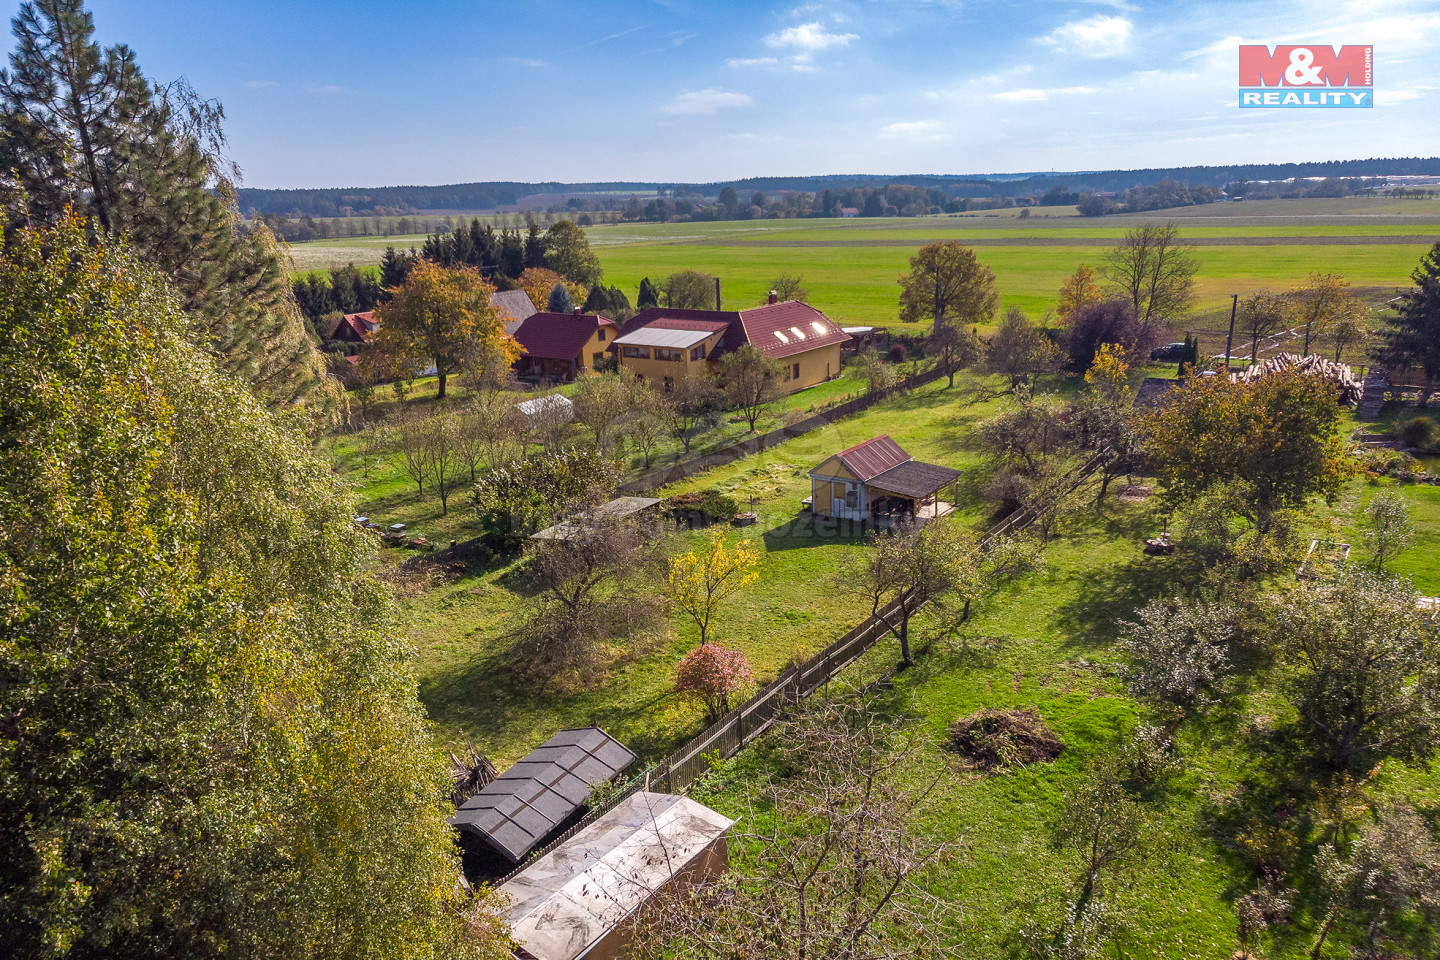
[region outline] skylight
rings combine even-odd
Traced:
[[[774,336],[783,343],[787,344],[790,342],[786,334],[778,330],[774,331]]]
[[[805,338],[805,334],[797,327],[791,326],[790,331],[796,339],[803,341]]]
[[[818,321],[812,321],[810,324],[811,329],[818,335],[825,335],[827,331],[824,325]]]

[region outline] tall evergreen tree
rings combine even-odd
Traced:
[[[658,290],[648,277],[644,277],[641,282],[636,303],[637,310],[641,311],[658,306],[659,296]]]
[[[413,247],[408,253],[396,251],[394,247],[387,247],[382,257],[380,265],[380,285],[383,291],[388,291],[403,284],[418,258],[417,253]]]
[[[527,266],[523,240],[518,230],[508,228],[502,231],[499,262],[500,266],[499,272],[510,279],[518,278],[523,273]]]
[[[1440,378],[1440,243],[1436,243],[1422,258],[1412,276],[1415,286],[1402,293],[1391,314],[1382,317],[1388,329],[1383,332],[1384,343],[1376,355],[1379,361],[1396,366],[1414,366],[1422,368],[1428,378]]]
[[[546,247],[545,238],[541,232],[538,224],[532,219],[528,222],[524,246],[524,268],[545,267]]]
[[[94,21],[80,0],[33,0],[23,3],[12,24],[16,42],[8,70],[0,72],[0,169],[5,170],[3,195],[8,223],[35,226],[58,223],[67,207],[93,219],[97,233],[128,237],[138,255],[168,277],[187,312],[197,319],[195,334],[223,370],[245,377],[271,403],[287,403],[334,387],[307,334],[287,277],[287,259],[273,234],[260,223],[242,231],[234,200],[235,168],[224,159],[223,109],[217,102],[201,100],[183,80],[161,87],[146,80],[128,46],[101,49],[94,41]]]
[[[563,283],[556,283],[550,292],[547,302],[546,310],[555,313],[573,313],[575,306],[573,299]]]

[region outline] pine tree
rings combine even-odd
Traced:
[[[403,284],[418,258],[417,251],[412,247],[409,253],[397,252],[394,247],[387,247],[382,257],[380,265],[380,285],[384,291],[388,291]]]
[[[527,231],[524,243],[524,268],[545,267],[546,244],[538,223],[531,219],[527,226]]]
[[[648,277],[644,277],[641,282],[636,303],[637,310],[641,311],[658,306],[659,294],[657,289]]]
[[[552,289],[548,298],[546,308],[549,312],[570,314],[574,312],[575,306],[572,298],[562,283],[556,283]]]
[[[1440,243],[1436,243],[1422,259],[1412,276],[1415,286],[1403,293],[1393,308],[1393,313],[1382,318],[1389,329],[1383,332],[1384,344],[1377,352],[1376,360],[1399,367],[1419,366],[1430,379],[1440,378]]]
[[[187,312],[197,320],[193,333],[224,371],[247,378],[270,403],[289,403],[317,392],[335,394],[292,295],[287,259],[273,234],[261,223],[242,230],[234,200],[233,167],[224,161],[223,109],[217,102],[203,100],[182,80],[165,87],[150,85],[137,66],[133,52],[123,45],[102,50],[93,40],[93,20],[80,0],[42,0],[23,3],[12,24],[17,43],[8,69],[0,74],[0,165],[12,178],[4,190],[8,222],[34,226],[58,223],[67,206],[93,219],[99,233],[128,238],[137,254],[168,277]]]

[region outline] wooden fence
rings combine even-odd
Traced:
[[[577,824],[531,852],[524,862],[495,884],[499,885],[512,878],[529,863],[558,846],[626,798],[641,790],[683,794],[717,762],[731,757],[780,718],[787,707],[796,705],[829,682],[891,632],[884,621],[899,611],[902,597],[881,608],[878,616],[870,616],[802,664],[789,667],[742,705],[734,708],[666,758],[643,771],[596,803]],[[982,547],[1000,536],[1021,532],[1049,512],[1090,477],[1110,454],[1102,450],[1057,480],[1039,507],[1015,511],[986,533],[979,543]]]
[[[945,376],[945,371],[937,367],[900,381],[890,386],[841,403],[792,424],[785,425],[762,435],[690,457],[664,467],[654,469],[620,485],[620,491],[627,494],[645,493],[685,479],[696,474],[752,455],[831,424],[836,420],[864,410],[880,402]]]

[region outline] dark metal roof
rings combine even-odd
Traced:
[[[535,846],[586,802],[592,785],[606,782],[635,761],[636,755],[600,729],[593,727],[562,731],[508,769],[462,805],[449,821],[458,828],[475,834],[510,862],[517,863]]]
[[[899,464],[909,461],[912,457],[887,435],[883,434],[840,452],[836,456],[859,480],[867,481]]]
[[[931,496],[961,476],[961,471],[952,468],[910,460],[889,469],[867,481],[867,486],[905,497],[919,499]]]
[[[505,332],[513,336],[520,324],[538,311],[524,290],[497,291],[490,296],[490,303],[501,313],[505,326]]]

